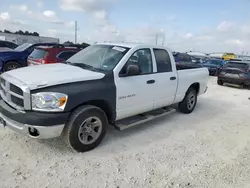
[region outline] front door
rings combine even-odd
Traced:
[[[154,69],[151,50],[148,48],[144,49],[140,49],[134,52],[120,72],[122,74],[128,64],[135,64],[139,65],[140,69],[140,74],[135,76],[118,77],[120,75],[115,76],[116,87],[117,89],[116,110],[117,116],[116,120],[122,119],[134,115],[149,111],[153,109],[154,94],[151,94],[155,92],[155,84],[153,80],[153,75]]]

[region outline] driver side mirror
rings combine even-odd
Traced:
[[[138,65],[133,65],[135,64],[131,65],[128,65],[125,69],[125,73],[123,74],[118,75],[121,77],[134,76],[141,74],[140,73],[140,69]]]

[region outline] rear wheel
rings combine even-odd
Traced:
[[[214,74],[214,76],[218,76],[219,72],[219,70],[217,68]]]
[[[218,85],[223,85],[223,81],[218,79],[217,82]]]
[[[21,66],[18,62],[12,61],[9,62],[4,65],[3,72],[4,72],[16,69],[21,67]]]
[[[74,111],[70,117],[70,118],[64,129],[63,136],[65,141],[70,147],[79,152],[85,152],[93,149],[99,145],[105,136],[106,132],[106,128],[108,124],[108,122],[106,114],[99,108],[94,106],[88,105],[79,108]]]
[[[179,108],[180,112],[187,114],[191,113],[194,109],[196,105],[197,101],[197,91],[192,87],[190,88],[189,88],[185,96],[185,97],[182,102],[179,103]]]

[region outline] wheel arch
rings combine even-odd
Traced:
[[[96,100],[92,100],[85,102],[81,104],[80,104],[71,110],[72,112],[78,108],[82,106],[89,105],[91,105],[99,108],[104,111],[104,112],[107,116],[109,123],[113,123],[115,121],[116,115],[116,111],[112,109],[111,105],[106,101],[102,99],[98,99]]]
[[[17,63],[22,67],[23,67],[22,63],[20,61],[16,60],[8,60],[4,62],[3,65],[3,66],[7,66],[5,65],[11,62],[13,62]]]
[[[197,94],[199,94],[200,90],[200,83],[196,82],[192,84],[191,84],[187,91],[191,88],[194,88],[195,89]]]

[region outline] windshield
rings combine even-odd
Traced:
[[[14,49],[16,51],[23,51],[30,47],[32,44],[28,43],[25,43],[19,46]]]
[[[46,57],[47,55],[47,51],[42,49],[34,49],[34,51],[30,54],[29,58],[38,59],[42,59]]]
[[[67,60],[69,64],[77,65],[84,68],[92,67],[92,68],[105,71],[109,71],[113,69],[119,62],[129,50],[129,48],[125,47],[110,45],[93,45],[84,49]]]
[[[208,59],[207,64],[217,65],[221,64],[221,61],[215,60],[209,60]]]

